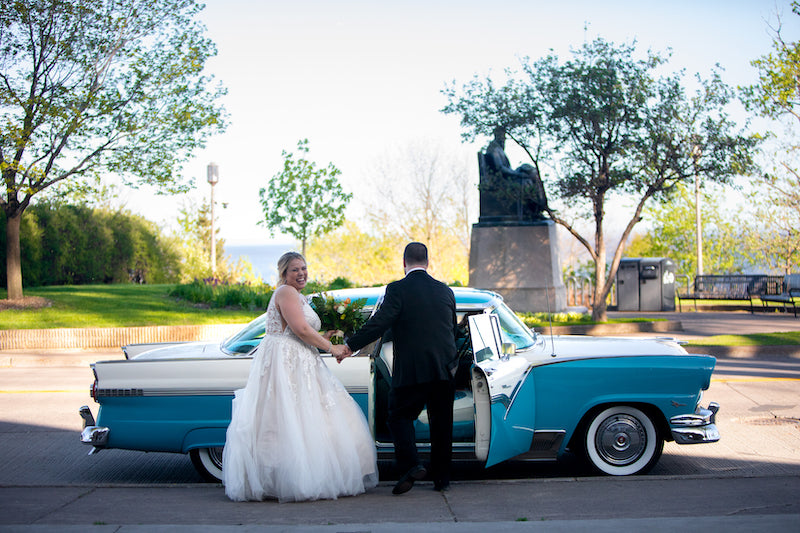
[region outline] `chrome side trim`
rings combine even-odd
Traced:
[[[98,398],[115,397],[149,397],[168,396],[172,397],[179,396],[234,396],[234,389],[189,389],[185,388],[179,389],[121,389],[99,388],[96,393]],[[358,386],[356,387],[347,387],[347,392],[352,395],[355,394],[368,394],[368,386]]]

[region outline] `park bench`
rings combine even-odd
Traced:
[[[780,281],[774,280],[770,280],[762,286],[758,287],[754,291],[754,298],[758,298],[762,305],[761,310],[768,311],[775,309],[780,309],[784,312],[792,311],[795,318],[797,317],[797,311],[800,304],[800,274],[793,274],[783,277],[779,277]]]
[[[679,311],[682,312],[681,300],[693,300],[697,312],[697,300],[748,300],[751,314],[760,309],[764,311],[779,309],[785,312],[792,311],[795,317],[800,306],[800,275],[796,274],[786,276],[762,275],[729,274],[725,275],[700,275],[696,276],[693,284],[684,292],[677,291]],[[761,302],[759,307],[756,302]]]
[[[748,288],[749,276],[745,275],[699,275],[695,277],[694,282],[691,287],[687,287],[687,291],[682,294],[679,290],[676,294],[678,300],[679,312],[682,312],[681,302],[684,300],[693,300],[695,309],[697,312],[697,300],[746,300],[751,302],[751,312],[752,310],[752,304]]]

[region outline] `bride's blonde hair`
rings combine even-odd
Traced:
[[[279,277],[278,284],[279,286],[285,284],[286,280],[286,276],[290,264],[294,259],[299,259],[306,263],[305,259],[302,254],[295,252],[287,252],[280,257],[277,264],[277,268]]]

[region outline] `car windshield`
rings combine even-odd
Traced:
[[[532,332],[506,304],[499,302],[491,308],[491,312],[498,316],[501,332],[502,342],[513,343],[519,351],[535,345],[536,339]],[[248,354],[258,346],[265,333],[266,318],[264,313],[252,321],[240,331],[222,342],[221,347],[222,351],[230,355],[237,355]],[[372,310],[372,306],[365,306],[363,311],[367,317]]]
[[[525,325],[513,311],[503,303],[501,303],[492,309],[492,313],[498,316],[501,332],[502,342],[509,342],[515,344],[517,350],[529,348],[535,344],[536,338],[529,328]]]
[[[265,333],[266,317],[264,313],[262,315],[250,322],[247,326],[237,333],[222,342],[221,347],[223,352],[230,355],[247,354],[257,347]]]

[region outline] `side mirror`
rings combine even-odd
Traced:
[[[516,345],[513,343],[502,343],[501,348],[501,360],[507,361],[510,356],[514,356],[516,353]]]

